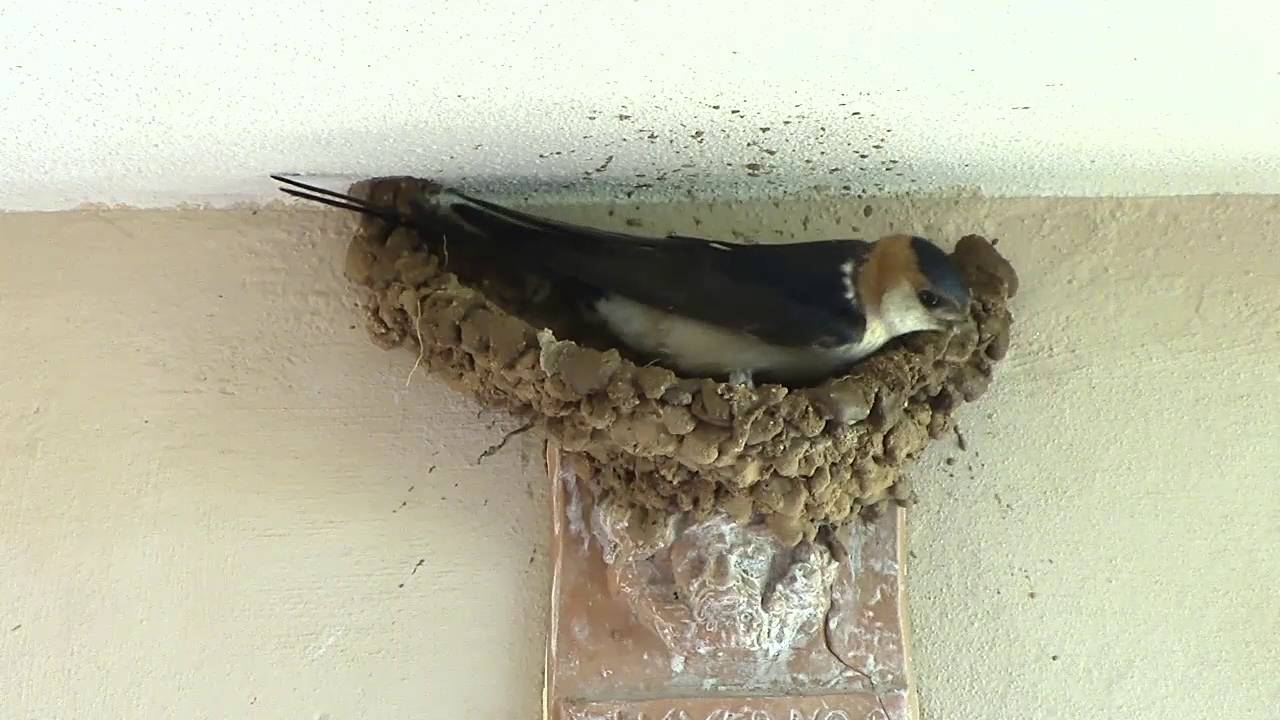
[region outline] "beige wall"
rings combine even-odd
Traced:
[[[380,351],[367,342],[340,271],[347,221],[338,214],[276,209],[248,211],[105,212],[0,216],[0,718],[533,718],[537,714],[546,594],[547,503],[536,438],[525,436],[477,466],[476,458],[510,426],[419,374],[407,388],[412,353]],[[1014,346],[990,395],[960,413],[968,451],[943,441],[915,470],[921,504],[909,514],[910,596],[917,680],[925,718],[1276,718],[1280,712],[1280,276],[1280,197],[1144,200],[946,200],[877,202],[869,219],[860,204],[621,209],[558,209],[563,216],[614,224],[639,216],[647,229],[720,232],[779,228],[863,235],[903,228],[951,240],[970,230],[997,237],[1023,275]]]

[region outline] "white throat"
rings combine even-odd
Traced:
[[[886,340],[907,334],[921,331],[938,329],[938,322],[919,301],[913,288],[909,283],[903,282],[887,290],[881,299],[877,322],[882,325],[887,336]],[[868,326],[870,327],[872,317],[868,316]]]
[[[855,345],[851,346],[848,351],[851,360],[861,359],[877,351],[893,337],[891,329],[883,321],[879,313],[868,313],[865,318],[865,324],[862,336]]]

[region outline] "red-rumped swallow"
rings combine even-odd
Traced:
[[[898,337],[917,332],[946,331],[969,316],[970,292],[948,255],[930,240],[906,234],[888,235],[874,242],[854,239],[832,239],[776,244],[741,244],[681,235],[646,237],[570,224],[517,211],[441,186],[413,198],[408,213],[280,176],[271,176],[292,196],[381,218],[393,224],[450,237],[480,236],[489,244],[493,263],[512,263],[585,289],[582,305],[631,352],[654,359],[682,376],[724,379],[734,383],[775,382],[793,386],[810,385],[841,373]]]

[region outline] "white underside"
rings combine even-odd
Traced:
[[[874,352],[888,341],[888,334],[880,323],[871,322],[860,342],[833,348],[789,347],[774,345],[751,336],[685,317],[668,313],[623,297],[610,296],[596,303],[596,310],[614,333],[631,348],[644,353],[665,356],[681,374],[701,376],[772,374],[783,377],[830,374],[842,367]]]

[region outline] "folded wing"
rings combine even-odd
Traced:
[[[656,238],[617,233],[529,215],[454,192],[455,201],[440,197],[442,207],[513,254],[513,260],[540,265],[548,272],[575,279],[604,292],[611,292],[664,310],[753,335],[767,342],[784,346],[837,345],[858,341],[865,326],[863,313],[850,296],[843,266],[851,260],[856,267],[867,251],[867,243],[857,240],[828,240],[799,243],[755,245],[733,244],[680,235]]]

